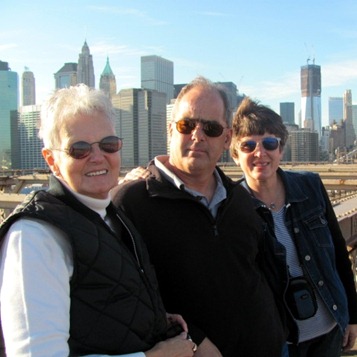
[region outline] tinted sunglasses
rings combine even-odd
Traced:
[[[266,137],[259,142],[261,146],[262,145],[265,150],[272,151],[277,149],[281,140],[281,138],[271,137]],[[250,153],[254,151],[255,150],[258,143],[258,142],[257,142],[253,140],[248,140],[239,143],[239,148],[242,152],[246,153]]]
[[[70,156],[75,159],[82,159],[90,155],[92,149],[92,145],[98,144],[100,150],[106,153],[114,153],[119,151],[122,147],[122,139],[115,136],[108,136],[97,142],[90,143],[83,141],[76,142],[71,145],[68,149],[64,150],[60,150],[66,152]],[[53,149],[56,150],[60,149]]]
[[[191,134],[194,129],[195,131],[195,129],[199,123],[202,125],[202,129],[207,136],[210,137],[216,137],[220,136],[225,128],[222,125],[215,121],[211,121],[200,119],[182,119],[176,122],[175,121],[177,131],[182,134]]]

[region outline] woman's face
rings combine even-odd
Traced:
[[[67,120],[66,125],[60,130],[60,138],[61,146],[55,149],[67,150],[74,143],[81,141],[93,143],[90,154],[84,158],[80,159],[73,158],[63,151],[55,150],[43,149],[43,154],[53,173],[58,177],[64,180],[72,190],[79,193],[90,197],[102,199],[107,197],[109,190],[117,184],[120,170],[120,156],[119,151],[114,153],[107,153],[101,150],[96,142],[100,141],[104,138],[110,136],[116,136],[115,131],[110,122],[99,112],[95,112],[89,115],[82,114]]]
[[[267,181],[272,178],[275,178],[276,172],[279,166],[283,153],[279,144],[275,150],[267,150],[263,145],[262,140],[266,138],[276,138],[276,136],[268,133],[263,134],[265,135],[253,135],[240,138],[237,149],[238,157],[235,161],[242,169],[248,182],[261,181]],[[240,149],[239,144],[247,141],[253,141],[257,143],[255,149],[251,152],[245,152]]]

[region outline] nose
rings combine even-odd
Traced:
[[[256,148],[255,148],[254,152],[254,156],[260,157],[261,156],[265,154],[266,152],[266,151],[261,142],[257,142]]]
[[[102,159],[104,157],[104,153],[100,148],[98,143],[93,143],[91,146],[90,159],[91,161],[95,161],[99,159],[98,158]]]
[[[192,140],[201,141],[204,139],[205,135],[202,127],[200,123],[197,123],[195,129],[192,131],[191,136]]]

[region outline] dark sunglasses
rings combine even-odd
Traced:
[[[281,140],[281,138],[271,137],[266,137],[260,141],[261,144],[265,150],[272,151],[277,149]],[[256,149],[257,143],[256,141],[252,140],[248,140],[239,143],[239,148],[242,152],[246,153],[250,153],[254,151]]]
[[[122,147],[122,139],[115,136],[109,136],[104,138],[98,142],[89,143],[84,141],[74,142],[67,150],[53,149],[54,150],[58,150],[66,152],[70,156],[75,159],[82,159],[90,155],[91,151],[93,145],[97,143],[101,151],[108,153],[114,153],[119,151]]]
[[[209,137],[216,137],[220,136],[225,128],[222,125],[215,121],[211,121],[200,119],[182,119],[176,122],[175,121],[177,131],[182,134],[191,134],[192,132],[197,126],[200,123],[205,134]]]

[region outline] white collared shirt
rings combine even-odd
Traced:
[[[186,187],[183,181],[163,164],[161,160],[165,159],[169,156],[156,156],[154,160],[156,166],[164,175],[171,183],[181,190],[184,190],[193,196],[198,198],[201,203],[207,207],[210,211],[213,217],[216,217],[218,209],[222,202],[226,199],[227,195],[226,189],[223,184],[222,179],[215,168],[213,175],[214,174],[216,181],[216,188],[213,196],[210,202],[202,193]]]

